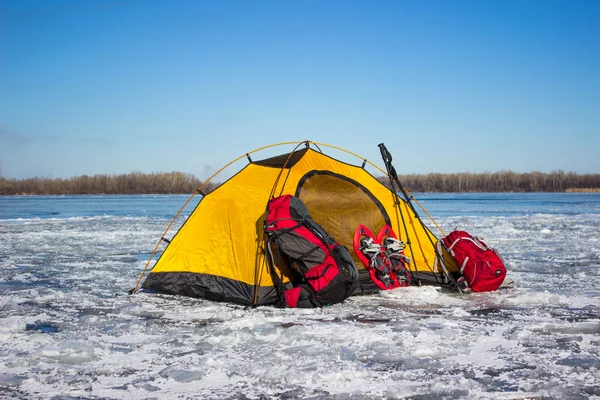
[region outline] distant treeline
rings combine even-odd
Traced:
[[[600,189],[600,174],[577,174],[573,172],[566,173],[560,170],[549,173],[536,172],[526,173],[518,173],[510,171],[503,171],[492,173],[460,173],[444,174],[440,173],[399,175],[400,181],[406,189],[412,192],[554,192],[577,191],[594,191]]]
[[[509,170],[493,173],[463,173],[443,174],[439,173],[400,175],[399,178],[406,189],[412,192],[554,192],[577,191],[598,191],[600,187],[600,174],[577,174],[573,172],[556,171],[551,173],[532,172],[528,173],[516,173]],[[99,175],[89,176],[85,175],[66,179],[54,178],[6,179],[0,177],[0,195],[119,194],[191,194],[203,183],[193,175],[179,172],[147,174],[136,172],[122,175]],[[202,190],[207,194],[220,184],[211,182]],[[381,176],[380,181],[388,186],[388,179]]]
[[[99,175],[89,176],[85,175],[66,179],[54,178],[7,179],[0,178],[0,195],[54,195],[65,194],[69,195],[84,194],[170,194],[193,193],[202,183],[193,175],[179,172],[147,174],[136,172],[122,175]],[[207,193],[216,186],[209,183],[205,189]]]

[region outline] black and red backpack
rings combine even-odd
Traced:
[[[319,307],[342,302],[352,294],[358,284],[358,270],[346,247],[341,245],[310,217],[308,210],[300,199],[291,195],[284,195],[268,201],[265,225],[267,259],[276,288],[281,306],[290,307]],[[283,283],[282,275],[287,275],[290,282],[286,284]]]
[[[455,260],[460,270],[468,285],[467,289],[477,292],[493,291],[499,288],[502,284],[506,276],[507,271],[502,259],[495,249],[489,247],[485,241],[481,238],[472,236],[466,231],[455,230],[442,239],[442,243]]]

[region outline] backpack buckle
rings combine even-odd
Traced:
[[[457,287],[463,292],[471,292],[472,290],[469,285],[465,277],[460,277],[457,281]]]

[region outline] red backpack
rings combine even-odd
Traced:
[[[318,224],[310,216],[307,208],[299,198],[289,195],[272,198],[268,203],[266,216],[265,231],[267,238],[267,258],[278,294],[280,305],[288,307],[319,307],[342,302],[355,290],[358,284],[358,270],[347,249],[341,245]],[[290,285],[285,286],[279,276],[282,271],[278,270],[279,260],[288,265],[291,273]]]
[[[442,243],[452,256],[458,265],[462,273],[473,292],[479,292],[494,291],[500,287],[504,280],[506,275],[506,268],[502,259],[496,251],[488,246],[485,241],[481,238],[471,236],[468,232],[455,230],[442,239]]]

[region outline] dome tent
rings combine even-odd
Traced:
[[[385,172],[363,158],[340,148],[320,143],[307,141],[273,145],[250,152],[233,161],[224,168],[245,157],[249,162],[224,183],[203,197],[186,221],[170,240],[165,237],[173,223],[169,227],[157,245],[145,268],[149,265],[161,242],[167,242],[166,247],[140,287],[156,291],[248,305],[277,304],[277,291],[266,259],[264,229],[266,205],[272,197],[288,194],[298,197],[304,202],[314,220],[341,244],[347,247],[359,268],[361,285],[353,294],[368,293],[377,290],[364,266],[359,262],[353,248],[353,237],[358,226],[362,225],[377,233],[385,225],[391,226],[401,240],[407,243],[405,253],[412,261],[410,267],[413,283],[454,284],[452,273],[458,272],[456,265],[444,259],[451,270],[448,274],[438,266],[437,238],[420,219],[412,204],[411,196],[402,188],[403,198],[387,187],[365,169],[367,164]],[[264,149],[282,145],[296,145],[292,151],[270,158],[253,160],[251,155]],[[356,157],[358,164],[343,162],[323,152],[321,148],[336,149]],[[285,265],[278,265],[282,279],[286,283]],[[137,291],[145,274],[146,268],[133,291]],[[202,188],[210,179],[191,197],[202,193]]]

